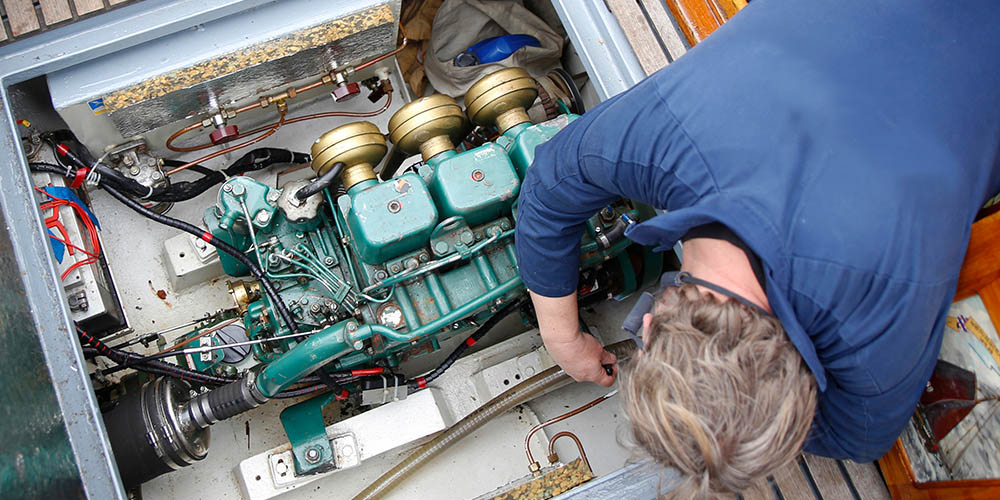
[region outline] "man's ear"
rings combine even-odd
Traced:
[[[653,317],[652,313],[644,313],[642,320],[643,330],[642,335],[642,339],[644,344],[648,344],[649,341],[648,336],[648,331],[650,328]]]

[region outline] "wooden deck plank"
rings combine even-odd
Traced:
[[[77,13],[82,16],[83,15],[100,10],[104,8],[104,4],[102,0],[73,0]]]
[[[31,0],[3,0],[9,23],[12,35],[16,37],[23,34],[38,30],[40,26],[34,7]]]
[[[823,500],[853,500],[853,495],[839,466],[835,460],[806,453],[804,453],[803,457],[816,486]]]
[[[66,20],[71,18],[72,14],[67,0],[39,0],[45,24],[49,26]]]
[[[774,474],[774,478],[784,498],[789,499],[814,499],[815,496],[811,487],[800,466],[797,458],[776,471]]]
[[[848,460],[843,460],[843,464],[855,488],[862,500],[892,500],[880,473],[874,463],[858,463]]]
[[[129,0],[109,0],[109,2],[112,6],[131,1]]]
[[[606,3],[618,21],[635,53],[644,72],[649,75],[666,66],[668,62],[666,55],[657,40],[653,35],[652,31],[636,0],[606,0]]]
[[[688,50],[684,39],[672,21],[667,11],[665,3],[661,0],[639,0],[640,4],[647,14],[652,22],[652,27],[666,48],[669,61],[676,60]]]

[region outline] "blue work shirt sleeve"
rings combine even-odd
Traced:
[[[573,123],[556,138],[537,148],[535,160],[526,175],[518,201],[516,235],[516,251],[521,276],[527,288],[540,295],[552,297],[566,296],[576,291],[580,258],[579,246],[585,222],[602,207],[619,198],[619,194],[603,187],[592,185],[583,177],[579,138],[586,128]]]

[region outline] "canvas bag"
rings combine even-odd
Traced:
[[[559,65],[564,41],[552,28],[517,1],[513,0],[446,0],[438,10],[434,20],[429,49],[424,62],[426,77],[438,92],[457,98],[463,96],[469,88],[482,77],[505,67],[522,67],[535,77],[541,76]],[[458,67],[453,64],[454,57],[481,40],[509,34],[528,34],[539,40],[541,47],[524,46],[505,60],[476,66]]]

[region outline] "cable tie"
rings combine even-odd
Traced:
[[[465,340],[465,344],[470,347],[476,344],[477,340],[470,336]]]
[[[426,377],[418,377],[416,380],[418,387],[418,388],[422,389],[427,387]]]
[[[205,231],[201,234],[200,238],[208,243],[212,243],[213,236],[212,233],[208,232],[209,231]]]

